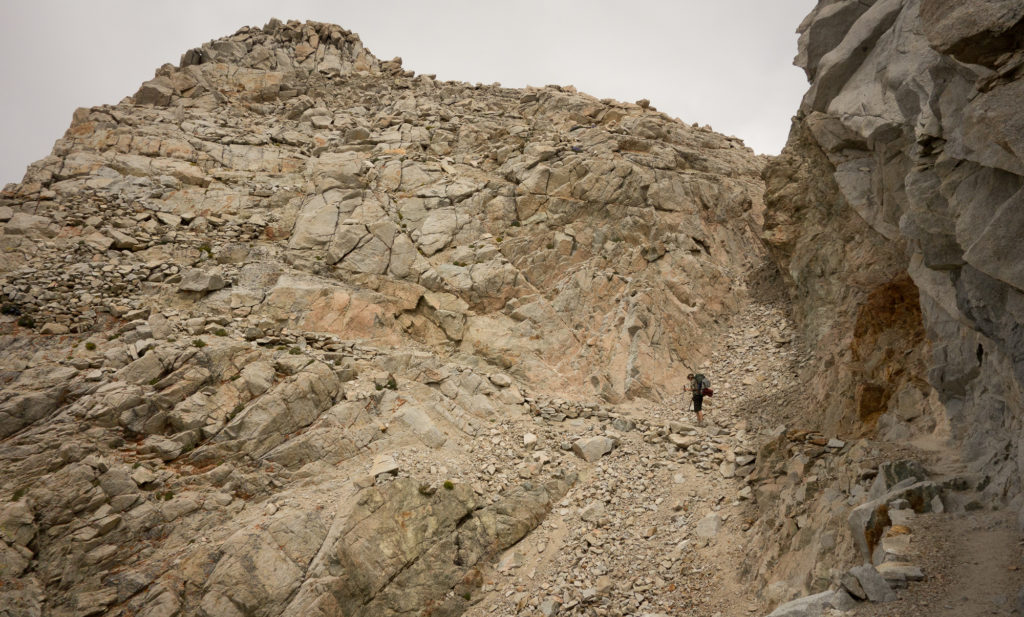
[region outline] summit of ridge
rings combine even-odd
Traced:
[[[327,75],[339,75],[354,70],[372,70],[380,67],[380,61],[364,47],[358,35],[337,25],[312,21],[301,22],[293,20],[283,22],[275,18],[261,28],[244,26],[232,35],[214,40],[187,51],[181,57],[179,68],[211,62],[227,63],[254,69],[278,70],[303,68],[319,70]],[[400,66],[401,61],[396,59],[393,63]]]

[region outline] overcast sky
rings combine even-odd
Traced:
[[[657,109],[690,123],[710,124],[716,131],[740,137],[758,153],[777,154],[781,148],[806,83],[803,72],[790,64],[796,52],[795,28],[815,4],[814,0],[675,0],[636,2],[593,0],[540,0],[536,1],[432,0],[353,1],[345,0],[177,0],[170,2],[131,0],[0,0],[0,185],[20,180],[28,164],[47,155],[69,125],[75,108],[113,103],[132,94],[163,62],[177,64],[182,53],[209,40],[232,34],[242,25],[263,26],[271,17],[332,22],[358,33],[369,50],[384,61],[400,55],[407,69],[436,74],[438,79],[488,83],[499,82],[508,87],[551,84],[572,85],[589,94],[626,101],[648,98]]]

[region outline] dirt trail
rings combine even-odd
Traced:
[[[939,617],[971,617],[1020,615],[1018,608],[1018,591],[1024,588],[1024,573],[1021,569],[1023,554],[1014,517],[1007,511],[980,511],[956,514],[929,514],[919,516],[915,523],[911,547],[915,562],[921,564],[927,579],[898,592],[899,600],[881,605],[866,605],[851,614],[860,617],[918,617],[924,615]]]
[[[781,423],[797,421],[809,406],[796,375],[810,359],[795,341],[782,297],[753,294],[763,301],[745,305],[706,362],[696,367],[712,379],[717,394],[706,402],[705,425],[698,427],[685,392],[660,405],[642,402],[620,406],[615,413],[637,427],[588,418],[553,422],[527,415],[510,422],[509,430],[538,434],[540,447],[565,447],[580,437],[611,433],[621,440],[616,450],[591,464],[578,460],[579,481],[535,532],[503,554],[496,565],[483,573],[484,585],[466,617],[497,615],[679,615],[717,617],[767,614],[749,582],[738,579],[747,557],[746,532],[758,514],[744,479],[750,468],[744,465],[767,433]],[[927,580],[898,591],[899,601],[881,605],[861,604],[848,614],[881,617],[1012,615],[1024,578],[1019,568],[1021,553],[1015,522],[1004,512],[979,511],[960,514],[921,514],[912,524],[911,560],[925,571]],[[897,457],[917,456],[936,473],[953,475],[963,467],[939,430],[932,439],[913,444],[876,444]],[[680,434],[687,446],[678,448]]]
[[[472,617],[500,614],[615,615],[668,614],[702,617],[754,614],[759,610],[746,585],[735,579],[744,559],[744,534],[754,514],[750,491],[743,479],[750,471],[762,430],[770,429],[774,420],[764,420],[765,401],[786,401],[793,397],[793,378],[804,356],[794,347],[784,305],[749,303],[733,320],[729,333],[721,338],[713,354],[697,368],[712,380],[716,394],[705,402],[705,424],[698,427],[686,392],[662,404],[642,402],[619,406],[615,413],[636,422],[636,427],[603,423],[597,417],[554,422],[527,416],[517,419],[513,430],[538,434],[540,447],[571,443],[580,437],[613,431],[621,445],[594,463],[578,462],[579,481],[535,532],[503,554],[494,568],[484,573],[482,595],[466,615]]]

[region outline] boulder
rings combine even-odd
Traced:
[[[68,333],[69,329],[66,325],[52,322],[50,322],[43,325],[39,330],[40,334],[49,335],[62,335]]]
[[[876,566],[876,570],[889,585],[895,588],[906,586],[908,582],[915,582],[925,580],[925,576],[921,568],[915,565],[908,563],[893,561],[888,561]]]
[[[15,235],[41,235],[47,237],[51,237],[56,235],[56,229],[52,228],[53,221],[45,216],[34,215],[16,211],[4,225],[3,229],[6,234]]]
[[[189,292],[207,292],[219,290],[225,287],[225,282],[219,271],[212,271],[209,272],[198,269],[190,269],[183,275],[178,287],[180,291]]]
[[[596,437],[582,438],[576,441],[572,446],[573,453],[587,462],[593,462],[599,459],[606,454],[612,451],[614,445],[614,441],[608,437],[600,436],[594,436]]]
[[[850,569],[841,580],[842,585],[849,593],[855,597],[875,602],[887,602],[896,600],[897,596],[879,572],[871,564],[865,564]]]
[[[841,590],[827,591],[790,601],[776,607],[767,617],[824,617],[826,609],[835,609],[839,611],[846,611],[852,609],[855,603],[845,591]]]
[[[722,526],[722,518],[716,513],[710,513],[698,522],[695,528],[695,533],[699,538],[706,539],[711,539],[717,536]]]
[[[150,81],[144,82],[134,96],[136,104],[143,105],[167,106],[175,93],[172,82],[167,77],[159,76]]]

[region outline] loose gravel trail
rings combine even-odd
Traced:
[[[716,395],[705,401],[705,424],[698,427],[687,393],[682,392],[661,404],[640,402],[615,407],[613,422],[596,417],[552,421],[524,415],[504,427],[539,437],[533,451],[563,451],[579,437],[606,434],[620,440],[617,449],[591,464],[571,456],[560,460],[579,474],[579,481],[556,506],[540,527],[503,555],[494,568],[484,573],[483,594],[466,617],[519,614],[612,616],[654,614],[709,616],[755,613],[758,609],[745,585],[735,577],[744,560],[743,544],[754,513],[745,479],[752,469],[761,432],[772,429],[783,403],[800,395],[793,386],[799,365],[808,359],[794,345],[784,304],[749,304],[733,318],[732,327],[698,369],[712,380]]]

